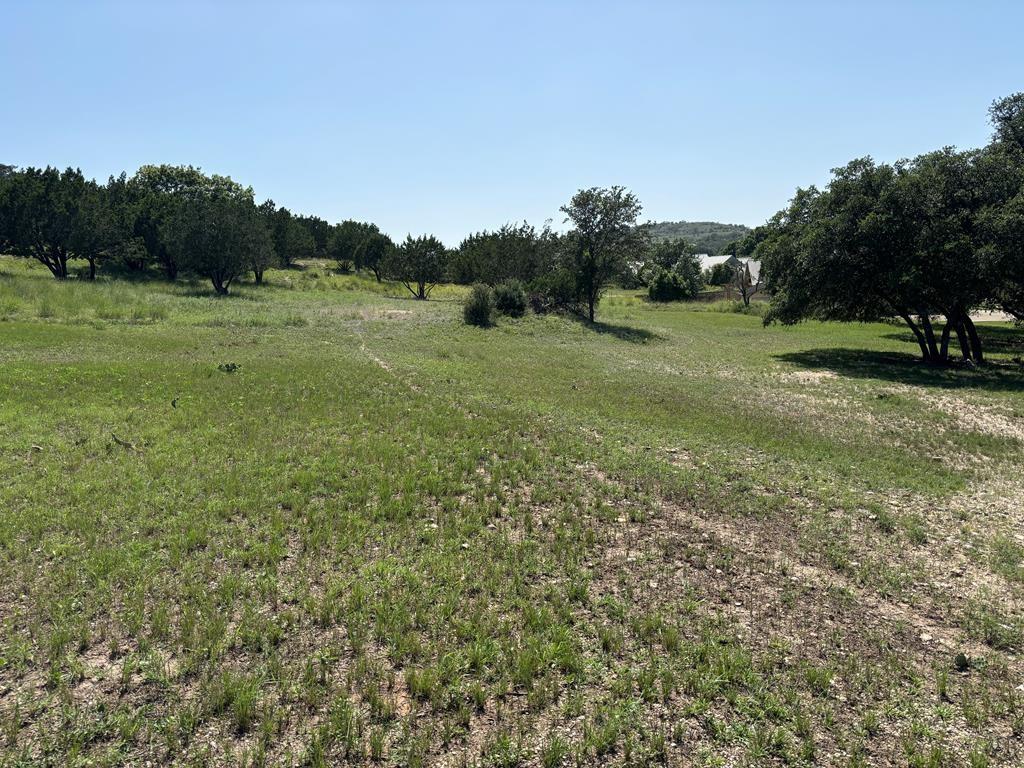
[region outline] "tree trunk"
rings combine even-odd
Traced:
[[[254,279],[256,285],[262,285],[263,281],[264,270],[260,269],[254,269]]]
[[[93,282],[96,278],[96,257],[86,257],[89,265],[88,279]]]
[[[922,332],[914,322],[908,313],[901,313],[900,316],[907,324],[914,334],[920,348],[922,357],[922,361],[929,361],[929,351],[926,340]]]
[[[378,283],[382,282],[380,271],[379,267],[374,266],[370,268],[374,275]]]
[[[929,354],[928,360],[934,364],[938,364],[945,361],[939,355],[938,347],[929,315],[925,312],[919,312],[919,317],[927,343]]]
[[[953,322],[947,314],[946,320],[941,334],[940,345],[940,356],[941,360],[946,361],[948,360],[948,350],[951,330]]]
[[[955,320],[955,330],[960,348],[963,361],[972,361],[972,353],[963,323],[962,316],[958,315]]]
[[[981,339],[973,322],[965,311],[963,314],[964,325],[968,335],[972,352],[973,358],[976,364],[984,364],[984,359]]]
[[[595,298],[591,293],[588,297],[588,315],[590,322],[594,322],[595,318]]]

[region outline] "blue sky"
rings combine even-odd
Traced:
[[[639,194],[647,218],[760,223],[785,203],[797,186],[824,182],[830,168],[864,154],[888,161],[945,145],[976,146],[988,140],[987,107],[993,99],[1024,88],[1024,4],[1016,2],[625,2],[280,2],[55,3],[0,0],[3,34],[0,46],[0,163],[75,166],[98,178],[147,163],[190,163],[252,185],[259,197],[334,221],[349,218],[372,220],[394,236],[431,231],[453,246],[468,232],[517,220],[561,222],[557,209],[580,186],[623,184]]]

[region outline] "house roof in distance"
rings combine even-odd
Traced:
[[[712,256],[708,254],[697,254],[700,264],[702,270],[709,269],[719,264],[728,263],[736,265],[742,261],[733,255],[724,255]]]

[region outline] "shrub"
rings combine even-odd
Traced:
[[[660,269],[654,276],[649,286],[648,293],[651,300],[660,302],[677,301],[692,298],[695,294],[690,284],[675,270]]]
[[[527,307],[527,296],[522,284],[517,280],[512,279],[498,284],[494,290],[495,307],[499,313],[512,317],[520,317],[524,315]]]
[[[464,304],[463,311],[464,319],[467,324],[475,325],[481,327],[487,327],[493,324],[493,315],[495,310],[494,295],[492,289],[486,285],[476,284],[472,289]]]
[[[529,302],[534,312],[540,314],[557,311],[566,311],[579,313],[581,309],[578,289],[573,275],[568,270],[558,269],[536,279],[530,286]]]

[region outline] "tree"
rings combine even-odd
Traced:
[[[581,190],[560,210],[566,214],[565,222],[572,222],[573,228],[568,235],[568,266],[574,276],[577,293],[585,305],[589,320],[594,321],[596,305],[609,282],[621,272],[627,259],[640,257],[648,239],[645,228],[635,226],[642,209],[639,199],[618,185],[609,189],[593,188]]]
[[[732,284],[739,294],[745,306],[749,306],[751,298],[761,291],[763,286],[760,276],[760,271],[756,268],[752,270],[749,260],[743,262],[737,267],[733,269],[733,275]]]
[[[903,198],[895,193],[898,169],[887,165],[877,165],[868,157],[834,170],[831,184],[823,193],[815,188],[799,190],[788,208],[775,215],[764,228],[764,236],[757,247],[763,275],[773,294],[764,321],[791,324],[807,318],[865,322],[900,316],[918,339],[923,359],[933,363],[940,357],[930,319],[931,313],[919,288],[914,262],[914,225]]]
[[[338,262],[340,266],[348,263],[359,269],[370,266],[360,262],[361,248],[372,237],[379,234],[377,227],[372,224],[350,220],[346,220],[332,227],[327,246],[327,254]]]
[[[124,177],[112,178],[105,187],[86,179],[77,168],[60,172],[53,168],[40,169],[29,168],[0,177],[0,245],[13,254],[33,258],[45,265],[57,279],[69,277],[69,260],[84,259],[90,265],[86,277],[95,280],[99,259],[119,253],[131,239],[130,211],[124,200]]]
[[[401,246],[392,250],[384,264],[384,271],[389,277],[402,283],[417,300],[426,300],[434,286],[444,278],[448,253],[443,244],[435,237],[426,235],[414,238],[410,234]]]
[[[654,266],[667,270],[672,270],[685,257],[692,254],[692,251],[684,239],[677,239],[663,240],[655,242],[648,249],[646,261]]]
[[[277,208],[273,200],[267,200],[259,206],[260,215],[271,237],[274,252],[282,268],[291,268],[298,259],[307,258],[313,255],[316,245],[309,228],[305,225],[285,207]]]
[[[85,226],[89,218],[94,215],[98,202],[95,198],[95,182],[87,182],[79,170],[70,168],[62,172],[48,166],[44,169],[28,168],[11,174],[3,179],[3,192],[0,196],[0,239],[12,255],[33,258],[45,266],[56,279],[68,278],[68,261],[80,255],[85,239]]]
[[[108,218],[108,224],[115,235],[105,254],[118,262],[129,271],[140,272],[146,268],[148,254],[143,240],[135,234],[136,221],[138,216],[137,201],[126,173],[122,172],[119,176],[109,178],[104,191],[106,199]]]
[[[947,149],[893,165],[877,165],[868,157],[833,171],[833,178],[825,192],[800,189],[790,208],[770,220],[756,249],[772,298],[764,321],[790,323],[809,317],[826,320],[871,321],[899,316],[914,334],[925,362],[945,364],[951,335],[955,331],[964,359],[982,363],[984,358],[980,340],[969,313],[984,300],[987,291],[980,264],[976,218],[990,193],[982,180],[994,172],[977,152],[960,153]],[[936,314],[947,319],[939,336],[932,322]]]
[[[94,281],[97,271],[97,263],[100,257],[114,249],[116,245],[128,239],[128,232],[124,231],[113,207],[109,188],[100,186],[91,181],[85,181],[79,188],[78,213],[69,240],[70,249],[74,255],[86,261],[89,267],[87,278]]]
[[[989,114],[994,128],[993,142],[985,149],[985,160],[990,172],[985,175],[988,186],[984,207],[978,217],[979,234],[982,241],[980,258],[990,305],[1008,313],[1024,323],[1024,92],[994,102]]]
[[[389,236],[379,232],[374,232],[359,245],[355,252],[354,262],[357,269],[368,269],[372,271],[377,281],[381,283],[382,271],[382,266],[396,247]]]
[[[270,224],[261,206],[252,217],[249,247],[249,268],[253,271],[255,285],[262,285],[265,271],[279,260],[274,247],[274,240]]]
[[[129,183],[135,198],[137,214],[134,226],[135,234],[141,238],[152,261],[160,266],[169,280],[175,280],[180,268],[175,256],[178,251],[172,241],[175,234],[175,223],[179,217],[181,206],[186,202],[202,195],[219,194],[230,196],[246,193],[252,195],[251,188],[245,189],[228,177],[215,175],[207,176],[198,168],[191,166],[145,165],[140,167]]]
[[[552,236],[548,225],[539,232],[530,224],[523,222],[517,225],[506,224],[494,232],[484,231],[475,233],[464,239],[453,255],[450,269],[452,281],[465,284],[479,282],[494,286],[506,280],[517,280],[528,283],[537,278],[546,268],[545,260],[551,255],[550,241]]]
[[[182,202],[172,228],[174,233],[172,241],[176,262],[200,275],[209,279],[218,295],[227,295],[232,282],[252,267],[253,248],[269,247],[270,237],[249,197],[232,195],[219,191],[192,196]]]
[[[932,315],[943,315],[946,319],[936,350],[931,348],[928,324],[922,321],[930,356],[935,362],[946,362],[951,333],[956,332],[963,359],[979,363],[984,362],[981,339],[970,316],[972,310],[981,305],[989,292],[981,262],[981,243],[977,226],[979,214],[988,203],[997,202],[1001,195],[996,179],[1001,172],[981,151],[960,152],[948,148],[919,156],[911,162],[899,164],[895,192],[898,197],[900,214],[912,231],[908,253],[910,269],[915,277],[912,288],[920,308]]]
[[[998,142],[1015,146],[1016,148],[1024,150],[1024,92],[1018,92],[1001,99],[994,101],[989,110],[990,121],[995,131],[994,139]]]
[[[706,272],[706,279],[709,285],[722,286],[732,283],[735,279],[735,268],[730,262],[721,262],[711,266]]]
[[[332,229],[328,222],[316,216],[295,216],[295,220],[306,229],[312,240],[311,254],[319,256],[326,255],[330,234]]]
[[[315,253],[316,243],[308,228],[294,217],[290,217],[285,225],[283,251],[280,255],[283,266],[289,267],[294,265],[296,261],[312,257]]]

